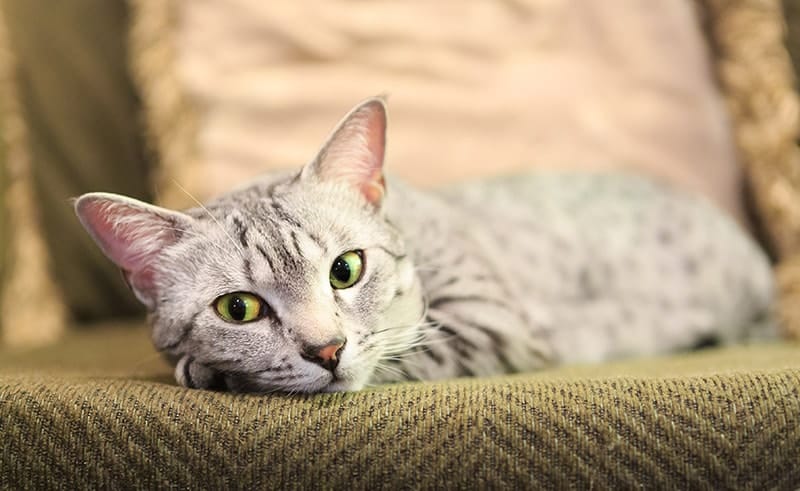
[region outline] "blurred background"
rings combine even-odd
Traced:
[[[788,53],[800,57],[800,1],[502,0],[381,1],[135,0],[1,0],[0,9],[0,130],[3,146],[0,170],[0,333],[4,344],[23,346],[52,342],[67,328],[130,317],[141,320],[143,313],[112,264],[105,260],[74,219],[69,199],[87,191],[111,191],[177,208],[194,205],[182,188],[203,201],[270,169],[299,166],[311,159],[331,128],[357,102],[375,94],[389,94],[388,173],[423,186],[528,169],[623,169],[654,175],[709,197],[752,231],[760,230],[744,193],[752,176],[753,148],[781,147],[777,161],[794,163],[798,113],[794,71]],[[793,210],[798,205],[789,191],[769,195]],[[766,120],[778,122],[764,133],[740,123],[744,118],[766,128]]]

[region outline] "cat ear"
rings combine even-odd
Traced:
[[[385,193],[385,183],[383,173],[383,164],[385,151],[387,122],[385,102],[380,96],[366,100],[355,107],[337,126],[314,160],[303,169],[300,177],[305,178],[311,175],[323,181],[340,181],[349,184],[361,193],[368,202],[379,208]]]
[[[165,248],[179,241],[183,231],[191,228],[191,218],[183,214],[158,207],[124,196],[107,193],[89,193],[81,196],[74,203],[76,213],[81,223],[99,246],[103,253],[121,269],[129,285],[138,298],[150,309],[154,308],[157,295],[158,279],[158,260],[161,253]]]

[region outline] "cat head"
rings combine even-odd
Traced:
[[[106,255],[118,265],[135,295],[149,309],[155,346],[177,360],[176,377],[183,385],[204,387],[221,382],[233,390],[314,392],[358,389],[376,378],[383,363],[413,342],[423,309],[419,281],[398,230],[385,218],[386,185],[383,170],[387,113],[382,99],[374,98],[361,103],[342,120],[314,159],[298,172],[267,176],[200,207],[182,212],[172,211],[118,195],[94,192],[81,196],[74,205],[81,222]]]

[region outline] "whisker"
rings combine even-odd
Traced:
[[[426,307],[420,317],[420,321],[415,324],[399,326],[392,326],[379,331],[384,333],[397,329],[401,329],[417,328],[418,330],[410,339],[404,336],[396,340],[391,339],[382,346],[382,352],[380,362],[387,360],[390,361],[397,361],[414,356],[417,352],[419,348],[428,348],[434,346],[451,342],[457,336],[453,335],[442,335],[442,331],[437,328],[441,325],[439,322],[430,320],[424,321],[427,317],[427,301]],[[435,332],[439,335],[435,338],[431,338],[431,334]],[[373,347],[378,343],[375,343],[367,347]],[[421,329],[426,327],[430,329]]]
[[[207,214],[227,237],[239,253],[241,258],[244,259],[245,257],[244,251],[214,215],[198,200],[173,178],[172,180],[174,184],[192,200]]]
[[[190,230],[177,227],[161,226],[160,229],[169,230],[173,230],[189,236],[196,238],[207,239],[206,235]],[[207,243],[215,248],[219,251],[227,255],[229,253],[228,249],[224,248],[223,245],[215,241],[208,241]]]
[[[398,378],[403,379],[407,377],[407,374],[401,369],[397,367],[392,366],[383,364],[376,364],[375,369],[376,373],[388,373],[391,375],[397,376]]]
[[[437,322],[432,321],[428,322],[409,324],[405,324],[386,327],[375,331],[371,331],[370,335],[378,335],[393,331],[410,329],[418,327],[431,327],[437,324]]]
[[[188,235],[194,237],[203,237],[203,235],[194,231],[191,230],[178,227],[164,226],[160,226],[157,228],[164,230],[173,230],[181,233],[182,234]]]
[[[161,226],[160,229],[165,230],[173,230],[179,232],[184,235],[195,238],[199,238],[203,239],[207,238],[205,235],[191,230],[177,227]],[[228,251],[219,244],[215,242],[208,242],[219,250],[226,253]]]

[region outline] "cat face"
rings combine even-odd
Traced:
[[[239,391],[295,391],[304,392],[356,390],[378,377],[383,363],[413,343],[424,308],[419,282],[400,235],[381,213],[385,191],[382,168],[385,139],[385,108],[381,99],[371,99],[356,107],[338,126],[316,158],[298,173],[270,176],[183,214],[115,195],[91,192],[76,201],[78,217],[108,257],[119,265],[136,295],[150,310],[155,347],[177,358],[176,377],[183,385],[205,387],[220,385]]]

